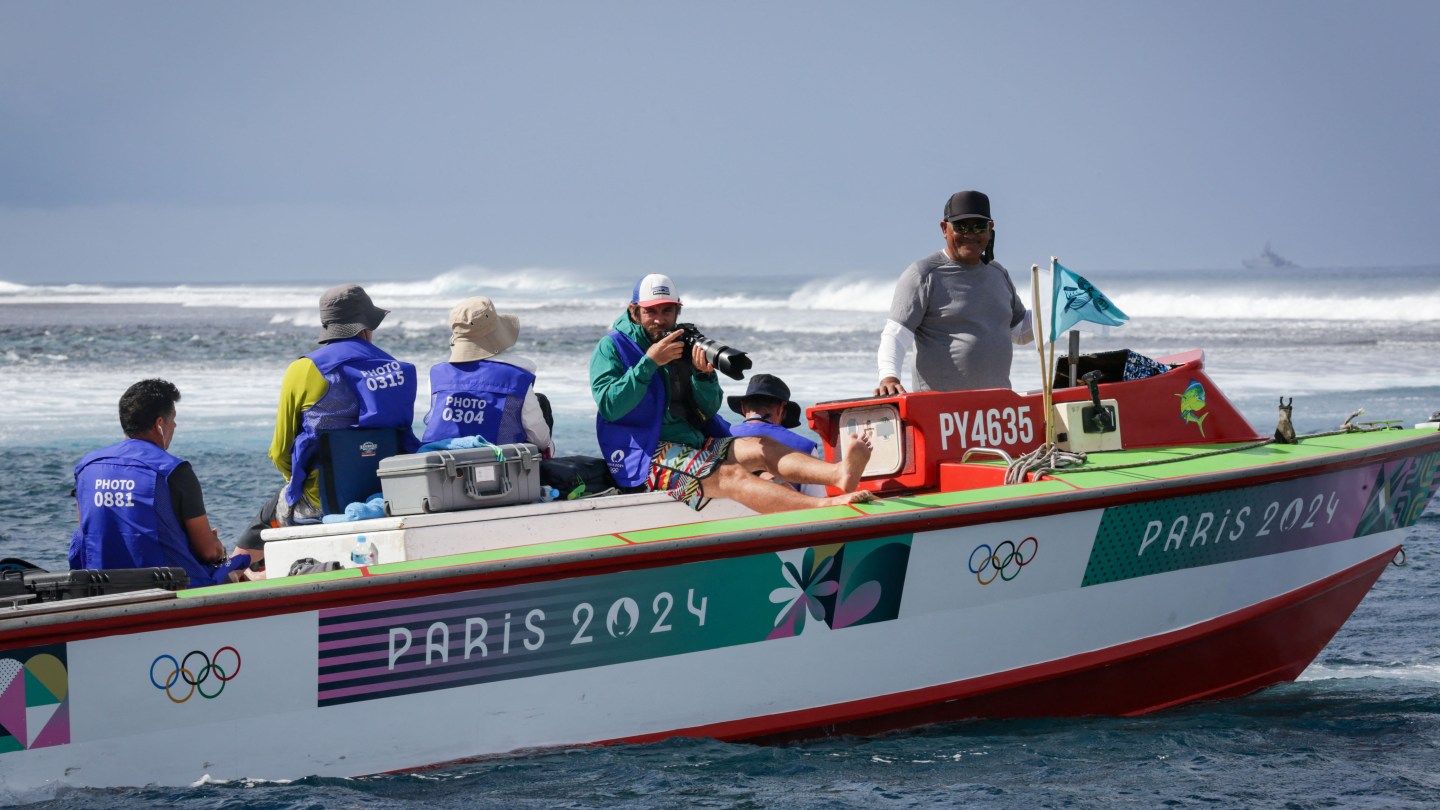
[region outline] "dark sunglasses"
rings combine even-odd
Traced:
[[[986,232],[991,224],[989,220],[964,220],[957,222],[949,222],[950,226],[953,231],[959,234],[977,234]]]

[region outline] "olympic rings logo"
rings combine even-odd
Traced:
[[[1004,581],[1013,580],[1025,566],[1034,560],[1038,552],[1038,540],[1032,536],[1024,539],[1017,544],[1008,540],[1000,543],[993,549],[987,544],[981,544],[972,551],[969,561],[969,570],[975,575],[980,585],[987,585],[999,578]]]
[[[184,703],[197,693],[204,699],[214,699],[222,693],[226,684],[237,676],[241,667],[241,656],[233,646],[219,648],[213,657],[198,650],[189,651],[180,661],[170,654],[163,654],[155,658],[150,667],[150,679],[154,687],[165,692],[168,698],[175,704]],[[222,656],[226,651],[233,655],[233,664],[228,661],[222,666]],[[182,684],[187,688],[182,696],[177,694],[182,690],[175,688]],[[157,669],[161,662],[168,662],[168,667]],[[164,678],[157,678],[157,674],[163,674]]]

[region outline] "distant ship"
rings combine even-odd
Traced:
[[[1273,251],[1268,241],[1262,252],[1256,257],[1243,260],[1242,263],[1245,268],[1255,270],[1298,268],[1297,264],[1281,256]]]

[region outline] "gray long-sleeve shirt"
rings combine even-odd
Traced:
[[[975,265],[957,264],[942,250],[911,264],[897,282],[888,317],[916,335],[916,372],[913,390],[963,390],[1010,387],[1009,373],[1013,354],[1011,329],[1023,321],[1026,311],[1004,267],[997,262]]]

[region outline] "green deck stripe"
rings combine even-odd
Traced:
[[[555,541],[535,545],[497,549],[438,557],[421,560],[400,562],[370,566],[370,572],[377,574],[422,570],[485,562],[519,559],[626,545],[624,541],[612,535],[602,535],[592,537]],[[310,582],[358,578],[364,575],[359,570],[353,568],[304,575],[207,587],[199,591],[199,595],[234,591],[281,587],[301,581]],[[196,589],[178,591],[177,597],[197,596]]]
[[[735,532],[832,521],[855,517],[856,513],[844,505],[727,519],[698,523],[620,533],[624,538],[634,543],[646,543]]]
[[[1061,492],[1073,491],[1074,487],[1065,481],[1043,481],[1009,486],[999,486],[952,492],[905,496],[889,497],[873,503],[854,505],[857,509],[868,515],[899,513],[937,507],[996,501]]]
[[[1198,445],[1171,448],[1126,450],[1090,454],[1084,467],[1055,471],[1051,475],[1086,489],[1140,481],[1170,479],[1186,476],[1260,468],[1274,464],[1322,457],[1339,452],[1372,447],[1400,439],[1423,435],[1430,432],[1410,430],[1347,434],[1305,439],[1295,445],[1271,444],[1244,450],[1192,459],[1184,456],[1209,452],[1228,446],[1239,447],[1246,443],[1227,445]],[[1148,467],[1135,467],[1122,470],[1087,472],[1087,468],[1165,460],[1173,461]]]
[[[535,545],[505,548],[459,554],[413,561],[401,562],[371,566],[370,570],[375,573],[388,573],[421,570],[476,563],[528,558],[622,546],[627,543],[613,535],[600,535],[590,537],[549,542]]]
[[[1307,445],[1320,446],[1327,446],[1345,450],[1373,446],[1377,437],[1382,438],[1387,442],[1402,439],[1407,439],[1433,435],[1438,431],[1432,430],[1407,428],[1409,429],[1379,431],[1364,433],[1350,433],[1314,438],[1301,438],[1300,448]]]
[[[1086,490],[1112,486],[1121,486],[1150,481],[1169,476],[1141,472],[1152,468],[1141,468],[1141,470],[1126,470],[1086,472],[1067,472],[1055,477],[1072,485],[1074,489]]]
[[[195,589],[180,590],[175,594],[179,598],[184,598],[229,592],[234,592],[287,586],[299,581],[312,582],[328,580],[337,580],[358,578],[364,575],[357,569],[343,569],[339,570],[309,574],[298,577],[290,577],[233,583]]]
[[[938,507],[1012,500],[1033,496],[1244,469],[1257,469],[1280,463],[1321,457],[1339,452],[1368,448],[1433,434],[1430,430],[1405,429],[1343,434],[1303,439],[1296,445],[1269,445],[1193,459],[1188,456],[1246,444],[1206,445],[1089,453],[1086,466],[1052,472],[1047,480],[1019,485],[986,487],[960,491],[885,498],[873,503],[808,509],[604,535],[372,566],[374,573],[415,571],[478,563],[520,559],[623,546],[629,542],[637,544],[844,520],[860,513],[868,516],[909,512]],[[223,585],[177,592],[179,599],[217,592],[217,589],[244,590],[287,586],[297,578],[284,578]],[[357,569],[345,569],[302,576],[305,582],[348,579],[362,576]],[[1116,470],[1095,469],[1114,465],[1155,461],[1167,463]],[[1000,466],[1000,462],[984,462],[984,466]]]

